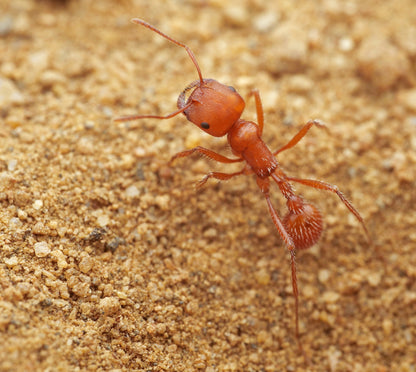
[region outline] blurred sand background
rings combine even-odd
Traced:
[[[373,0],[273,1],[253,0],[159,1],[58,1],[0,0],[0,371],[339,371],[416,371],[416,66],[416,13],[414,0],[378,1]],[[166,163],[177,151],[201,145],[229,155],[225,139],[211,138],[180,116],[168,121],[147,120],[115,124],[113,117],[135,113],[168,114],[176,109],[176,96],[198,76],[185,51],[128,20],[140,16],[193,49],[205,76],[233,86],[244,96],[255,86],[262,94],[266,120],[264,138],[273,150],[283,145],[312,117],[327,121],[330,133],[313,128],[297,147],[278,157],[287,174],[324,180],[339,186],[364,216],[375,245],[370,248],[360,227],[336,196],[298,186],[297,190],[319,207],[325,217],[325,231],[318,245],[298,255],[302,341],[312,364],[305,366],[294,339],[294,311],[288,254],[269,217],[265,203],[253,177],[241,177],[225,183],[210,182],[197,192],[192,185],[211,169],[230,171],[236,169],[196,157],[180,160],[170,169]],[[277,188],[272,189],[275,206],[283,216],[286,206]],[[255,121],[254,103],[249,101],[243,117]]]

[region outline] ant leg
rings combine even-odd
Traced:
[[[351,213],[355,216],[362,226],[364,230],[368,240],[371,244],[372,240],[368,231],[366,227],[363,219],[359,213],[349,200],[343,194],[336,185],[333,185],[322,181],[307,179],[301,179],[293,177],[287,177],[287,180],[299,183],[313,188],[332,192],[338,195],[338,196]]]
[[[233,177],[240,175],[247,175],[253,172],[252,171],[248,166],[245,166],[241,171],[233,173],[229,173],[214,172],[210,172],[199,181],[197,182],[196,187],[198,189],[204,185],[210,178],[213,178],[224,181],[231,179]]]
[[[299,296],[297,282],[297,275],[295,257],[295,246],[291,237],[284,226],[283,222],[274,208],[271,202],[269,193],[270,183],[269,179],[263,179],[257,176],[257,183],[263,194],[266,200],[271,217],[274,224],[285,244],[290,253],[291,265],[292,287],[293,293],[295,300],[295,311],[296,337],[298,344],[299,349],[304,356],[305,360],[309,360],[308,359],[303,349],[299,333]]]
[[[274,156],[285,150],[289,149],[295,146],[306,134],[313,125],[328,130],[326,125],[322,122],[320,120],[314,119],[316,120],[309,120],[297,134],[284,146],[273,153]]]
[[[261,99],[260,94],[258,89],[254,89],[252,90],[251,90],[248,97],[254,96],[256,107],[257,118],[260,134],[261,137],[262,135],[264,124],[264,114]]]
[[[238,158],[234,159],[228,158],[211,150],[198,146],[194,148],[192,148],[192,149],[180,152],[173,156],[168,164],[172,164],[175,159],[189,156],[196,152],[197,153],[201,155],[205,156],[213,160],[223,163],[231,163],[240,162],[244,160],[242,158]]]

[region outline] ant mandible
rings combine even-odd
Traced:
[[[199,146],[179,153],[172,157],[171,161],[197,153],[221,163],[229,163],[246,162],[244,168],[237,172],[233,173],[210,172],[196,184],[197,188],[201,187],[211,178],[222,180],[228,180],[236,176],[255,174],[257,183],[266,200],[271,217],[274,224],[289,251],[291,262],[292,287],[295,300],[295,313],[296,337],[300,351],[304,353],[299,334],[299,299],[295,260],[296,249],[306,249],[314,245],[318,241],[323,229],[323,223],[321,214],[316,207],[295,193],[290,182],[296,182],[310,187],[335,193],[361,224],[369,240],[369,234],[362,218],[359,213],[336,186],[322,181],[287,176],[279,166],[276,157],[280,153],[293,147],[303,138],[312,126],[327,128],[320,120],[310,120],[303,127],[288,143],[276,151],[272,153],[262,139],[264,116],[259,90],[252,90],[249,95],[254,97],[256,108],[258,124],[240,118],[246,104],[234,87],[225,85],[213,79],[204,79],[193,52],[189,47],[165,34],[150,24],[140,19],[134,18],[132,22],[148,28],[175,44],[185,49],[196,68],[199,78],[187,86],[178,97],[177,104],[178,110],[165,116],[151,115],[136,115],[117,118],[116,121],[127,121],[146,118],[163,119],[169,119],[181,113],[185,115],[188,120],[207,133],[215,137],[221,137],[227,134],[227,139],[232,151],[236,158],[229,158],[208,149]],[[274,180],[287,201],[288,212],[282,219],[275,210],[270,199],[270,177]],[[186,100],[186,93],[192,90],[189,96]]]

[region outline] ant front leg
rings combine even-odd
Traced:
[[[195,153],[205,156],[213,160],[223,163],[231,163],[240,162],[244,160],[242,158],[238,158],[234,159],[228,158],[211,150],[207,149],[203,147],[197,146],[197,147],[178,153],[172,157],[169,163],[170,166],[177,158],[187,157]]]
[[[315,119],[313,120],[309,120],[297,134],[284,146],[273,153],[274,156],[285,150],[289,149],[295,146],[306,134],[313,125],[328,130],[327,126],[322,122],[319,120]]]

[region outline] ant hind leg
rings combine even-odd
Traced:
[[[273,223],[278,231],[286,246],[290,253],[292,289],[295,301],[295,320],[296,338],[298,345],[299,349],[303,355],[306,362],[308,362],[308,358],[306,354],[303,349],[302,343],[300,338],[299,327],[299,294],[297,282],[297,276],[295,256],[296,248],[292,238],[286,229],[284,225],[282,220],[274,208],[270,199],[269,189],[270,187],[270,183],[269,179],[263,179],[258,177],[257,180],[258,185],[264,196],[266,200],[268,207]]]
[[[336,185],[333,185],[319,180],[303,179],[292,177],[287,177],[287,180],[299,183],[313,188],[332,192],[338,195],[338,196],[351,213],[353,214],[360,223],[364,230],[367,238],[371,245],[372,240],[363,219],[357,210],[352,204],[339,189]]]

